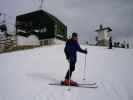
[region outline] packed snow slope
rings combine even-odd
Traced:
[[[97,82],[98,88],[96,89],[85,88],[71,87],[69,92],[67,87],[53,86],[47,85],[50,83],[58,82],[61,80],[63,80],[68,68],[68,63],[65,57],[64,52],[64,45],[54,45],[52,46],[48,46],[37,48],[30,50],[21,51],[3,54],[0,55],[0,100],[133,100],[133,77],[132,79],[133,73],[133,49],[122,49],[114,48],[110,50],[104,47],[100,47],[86,46],[83,45],[80,47],[88,49],[87,60],[86,74],[85,75],[86,80],[82,80],[84,73],[85,55],[78,52],[78,60],[76,64],[76,69],[73,74],[72,79],[78,82],[82,83],[86,83],[92,81]]]

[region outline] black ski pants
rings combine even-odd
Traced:
[[[71,79],[72,73],[75,69],[75,66],[76,62],[70,61],[69,62],[69,68],[66,74],[65,79],[69,79],[67,80]]]

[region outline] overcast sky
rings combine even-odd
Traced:
[[[62,22],[68,26],[68,33],[75,32],[79,33],[80,39],[82,40],[86,40],[90,41],[95,39],[96,33],[94,32],[99,26],[99,24],[103,24],[104,26],[108,26],[112,28],[113,31],[111,33],[114,39],[126,39],[128,38],[133,39],[133,0],[44,0],[43,7],[43,9],[52,14],[62,21]],[[40,1],[41,0],[0,0],[0,12],[5,13],[9,16],[7,19],[11,26],[15,21],[15,16],[21,14],[33,11],[39,9]]]

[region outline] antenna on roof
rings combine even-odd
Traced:
[[[43,4],[44,0],[40,0],[40,7],[38,8],[42,9],[43,8]]]

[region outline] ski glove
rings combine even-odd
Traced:
[[[87,49],[85,49],[84,52],[86,55],[88,53]]]

